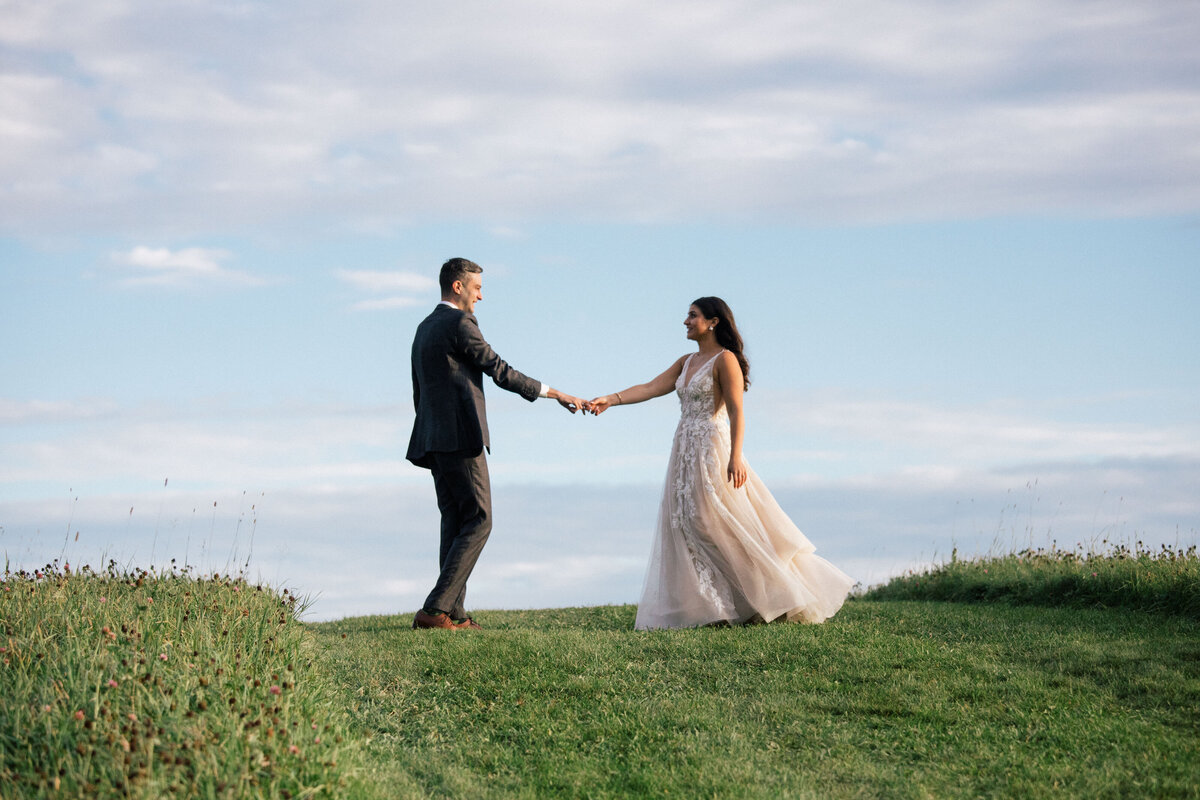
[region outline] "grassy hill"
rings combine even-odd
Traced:
[[[231,578],[170,574],[6,574],[0,609],[6,644],[0,660],[0,797],[673,797],[766,798],[789,797],[1200,797],[1200,621],[1184,607],[1109,597],[1111,602],[1031,596],[996,589],[1015,576],[984,561],[956,562],[952,570],[987,570],[992,603],[889,598],[886,591],[853,600],[832,620],[821,626],[784,625],[646,633],[632,631],[633,606],[479,613],[485,632],[413,632],[409,614],[308,625],[295,621],[296,600]],[[1195,590],[1195,551],[1170,559],[1150,553],[1140,569],[1184,575],[1183,590]],[[928,593],[940,578],[936,572],[904,579]],[[1155,595],[1167,577],[1137,577]],[[1095,557],[1083,566],[1098,577],[1103,561]]]

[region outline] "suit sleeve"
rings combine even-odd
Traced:
[[[539,396],[542,384],[508,365],[504,360],[499,357],[483,337],[474,316],[465,315],[460,322],[458,330],[458,343],[467,361],[473,364],[485,374],[492,378],[493,382],[502,389],[516,393],[531,401],[536,400]]]

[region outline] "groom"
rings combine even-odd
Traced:
[[[486,456],[490,449],[482,378],[485,373],[500,387],[532,401],[542,396],[554,399],[572,413],[590,406],[579,398],[564,394],[513,369],[496,354],[482,336],[473,309],[482,298],[481,266],[460,257],[443,263],[439,278],[442,301],[417,328],[412,348],[412,378],[416,415],[406,458],[416,465],[431,470],[441,517],[440,574],[422,609],[416,613],[413,628],[480,629],[464,608],[466,584],[492,527],[490,487]]]

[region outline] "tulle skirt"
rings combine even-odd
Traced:
[[[725,477],[729,451],[728,428],[714,422],[699,428],[681,423],[672,448],[656,530],[635,623],[637,629],[681,628],[723,623],[736,624],[779,621],[824,622],[841,608],[855,581],[815,552],[814,546],[784,512],[752,469],[744,487],[735,490]]]

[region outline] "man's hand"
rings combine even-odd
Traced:
[[[555,389],[551,388],[546,396],[557,401],[561,406],[569,411],[573,414],[577,411],[581,409],[587,412],[592,410],[591,402],[585,401],[581,398],[565,394]]]

